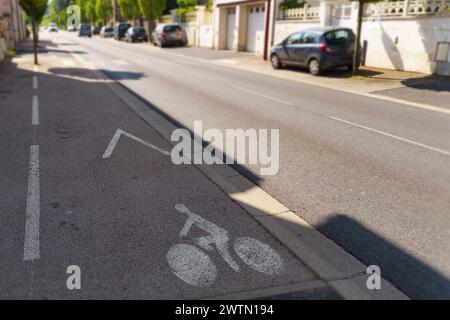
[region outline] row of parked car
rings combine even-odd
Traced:
[[[103,26],[105,27],[96,26],[92,26],[89,24],[81,24],[78,31],[78,35],[81,36],[92,37],[92,35],[98,35],[103,38],[113,38],[116,40],[124,40],[131,43],[138,42],[148,42],[148,36],[145,28],[138,26],[133,26],[128,23],[117,23],[115,27]],[[151,40],[154,45],[162,47],[170,45],[179,45],[183,46],[187,44],[187,38],[186,33],[180,25],[176,24],[162,24],[157,26],[151,35]]]
[[[278,69],[289,66],[306,67],[312,75],[318,75],[327,70],[344,66],[351,70],[353,69],[353,54],[355,47],[355,35],[352,30],[348,28],[326,27],[305,29],[294,33],[288,36],[278,44],[272,47],[270,55],[270,61],[273,68]],[[128,42],[148,41],[148,37],[144,28],[139,26],[132,26],[128,23],[118,23],[114,28],[106,26],[102,27],[85,24],[80,25],[78,36],[86,36],[90,37],[94,34],[97,34],[104,38],[113,38],[119,41],[123,39]],[[157,26],[151,36],[152,43],[157,46],[163,47],[169,45],[187,45],[187,40],[186,33],[180,25],[176,24],[163,24]],[[51,23],[46,28],[46,32],[58,32],[56,24]],[[361,54],[358,64],[363,60]],[[359,46],[362,54],[361,46]]]

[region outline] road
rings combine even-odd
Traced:
[[[325,235],[366,264],[379,265],[383,276],[412,298],[450,298],[450,245],[448,241],[450,234],[450,118],[448,114],[414,108],[392,102],[326,89],[311,85],[220,66],[179,54],[176,48],[159,49],[140,44],[128,44],[108,39],[80,38],[73,34],[61,33],[49,36],[57,48],[71,50],[113,79],[146,100],[171,120],[191,130],[195,120],[202,120],[204,128],[264,128],[280,130],[280,170],[275,176],[261,176],[258,165],[243,165],[237,169]],[[63,76],[67,70],[83,75],[83,67],[74,65],[67,68],[56,68],[51,72]],[[140,195],[136,200],[123,199],[125,206],[146,206],[145,197]],[[106,174],[100,167],[91,172],[85,172],[81,166],[72,178],[87,175]],[[88,202],[93,206],[105,206],[104,213],[108,214],[108,201],[98,204],[96,194],[91,194]],[[67,150],[75,160],[88,150]],[[98,125],[100,114],[95,112],[93,124]],[[56,175],[50,185],[59,189]],[[132,158],[138,164],[146,161],[137,156]],[[200,194],[209,190],[197,190]],[[115,123],[120,120],[106,119]]]

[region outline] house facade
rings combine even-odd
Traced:
[[[25,18],[25,14],[19,4],[19,0],[1,0],[0,3],[0,60],[2,60],[6,54],[7,50],[14,48],[15,44],[21,41],[26,38]]]
[[[366,4],[363,9],[364,13],[362,39],[365,50],[365,64],[369,66],[442,75],[450,75],[450,0],[404,0],[400,1],[384,1]],[[357,25],[358,2],[353,2],[342,0],[308,0],[301,8],[287,9],[283,10],[280,6],[283,0],[216,0],[214,7],[214,48],[253,52],[265,59],[270,53],[270,47],[280,41],[293,32],[316,26],[325,26],[348,27],[355,30]]]

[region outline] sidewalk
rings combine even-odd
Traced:
[[[265,74],[291,80],[323,86],[339,90],[384,96],[415,103],[425,104],[450,109],[450,78],[446,77],[428,75],[412,72],[407,72],[369,67],[362,67],[357,76],[352,77],[351,73],[344,68],[327,72],[322,76],[316,77],[310,75],[306,69],[296,68],[288,68],[280,70],[275,70],[271,67],[269,62],[251,53],[241,52],[235,52],[227,50],[217,50],[195,47],[164,49],[167,53],[178,54],[226,66]],[[156,50],[162,49],[152,47]]]
[[[0,172],[9,172],[4,181],[5,186],[14,186],[14,193],[0,189],[3,201],[1,211],[13,213],[5,216],[0,231],[0,241],[9,245],[0,247],[1,268],[4,276],[0,280],[0,297],[78,299],[98,298],[179,299],[203,299],[214,298],[237,299],[268,298],[315,299],[404,299],[404,295],[383,280],[380,290],[367,290],[366,266],[315,230],[290,210],[228,166],[173,165],[168,155],[174,144],[169,137],[176,127],[147,104],[91,66],[88,60],[47,43],[38,68],[33,67],[31,53],[24,46],[14,59],[0,64],[0,84],[9,90],[2,91],[0,117],[4,134],[0,142],[5,147],[0,158]],[[195,246],[195,238],[204,236],[207,228],[196,228],[184,237],[179,232],[185,229],[185,218],[178,209],[181,203],[204,219],[226,230],[230,241],[251,237],[267,244],[266,251],[249,246],[249,257],[257,257],[252,269],[241,262],[239,273],[232,268],[233,264],[214,251],[206,251],[208,255]],[[28,158],[29,145],[37,146],[38,176],[38,191],[27,191]],[[83,290],[67,291],[65,268],[73,263],[82,267],[85,277]],[[35,248],[32,262],[22,259],[23,243],[31,240]],[[280,257],[281,265],[259,266],[260,261],[274,252],[273,257]],[[34,192],[41,192],[31,200],[41,199],[30,208],[26,198]],[[179,254],[180,247],[188,257],[169,259],[170,253]],[[27,237],[28,227],[37,229],[38,238]],[[196,255],[201,259],[194,263],[188,258]],[[24,228],[30,217],[36,220]],[[210,267],[208,254],[216,267]],[[33,211],[39,208],[37,219]]]

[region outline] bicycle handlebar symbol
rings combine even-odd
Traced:
[[[203,287],[213,284],[217,276],[217,268],[208,255],[203,251],[198,248],[199,247],[207,251],[217,250],[219,254],[234,272],[239,272],[241,268],[231,254],[229,248],[230,236],[228,231],[205,219],[199,215],[191,211],[183,204],[176,204],[175,209],[179,212],[187,215],[187,219],[179,235],[182,239],[187,236],[193,224],[208,234],[207,236],[198,237],[193,239],[194,245],[183,243],[177,244],[171,247],[167,254],[167,260],[169,265],[176,276],[185,282],[191,285]],[[283,262],[281,256],[268,245],[254,238],[248,237],[239,237],[234,242],[233,247],[236,254],[244,263],[252,269],[258,272],[269,275],[274,275],[280,273],[283,268]]]

